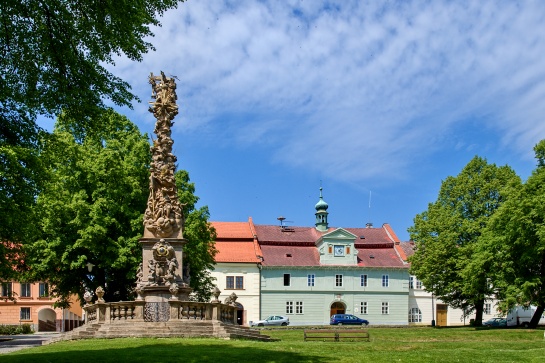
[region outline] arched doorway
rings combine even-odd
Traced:
[[[346,310],[346,306],[344,303],[340,302],[336,302],[332,304],[330,308],[330,316],[336,314],[344,314]]]
[[[55,311],[49,308],[44,308],[38,312],[38,331],[42,332],[45,331],[57,331],[56,316],[56,315]]]
[[[239,325],[243,325],[244,321],[244,307],[240,303],[236,303],[237,309],[237,324]]]

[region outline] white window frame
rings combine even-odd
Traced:
[[[286,301],[286,314],[293,314],[293,301]]]
[[[409,314],[408,319],[409,323],[418,323],[422,322],[422,313],[421,311],[418,307],[414,307],[409,310]]]
[[[382,287],[389,287],[389,275],[387,274],[383,275],[382,276]]]
[[[296,301],[295,304],[295,314],[304,314],[304,309],[303,302],[301,301]]]
[[[389,315],[389,302],[382,302],[381,309],[382,316],[383,315]]]
[[[343,287],[343,275],[341,274],[336,274],[335,277],[335,287]]]
[[[360,287],[368,287],[368,275],[366,274],[361,274],[360,277]]]
[[[315,274],[308,274],[307,277],[307,286],[312,287],[316,286],[315,285]]]
[[[368,302],[366,301],[362,301],[364,302],[360,302],[360,314],[365,315],[369,314],[368,313]]]
[[[484,306],[484,313],[488,315],[490,315],[492,312],[492,304],[490,303],[485,303]]]
[[[244,290],[244,276],[235,276],[235,289],[238,290]]]

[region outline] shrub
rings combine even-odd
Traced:
[[[29,334],[34,333],[34,332],[31,325],[29,324],[24,324],[20,325],[0,325],[0,335],[10,335],[25,334]]]

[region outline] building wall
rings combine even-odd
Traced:
[[[338,267],[299,269],[286,267],[280,268],[263,268],[261,278],[261,319],[278,314],[290,316],[290,325],[315,325],[329,324],[332,303],[341,302],[346,308],[344,312],[354,314],[368,320],[374,325],[408,325],[408,319],[407,309],[408,303],[408,273],[406,269],[384,269],[344,268]],[[360,276],[363,274],[367,275],[368,287],[360,287]],[[315,274],[314,286],[308,286],[308,274]],[[382,275],[388,275],[389,287],[382,287]],[[343,286],[336,286],[336,275],[343,275]],[[284,286],[284,274],[290,274],[290,286]],[[363,314],[361,310],[361,302],[367,302],[367,313]],[[382,313],[382,303],[388,303],[387,315]],[[302,303],[302,312],[297,312],[296,303]],[[293,312],[289,308],[289,302],[292,302]]]
[[[432,320],[436,320],[437,324],[437,305],[443,305],[444,302],[432,296],[432,294],[424,290],[424,285],[419,288],[415,285],[409,292],[409,307],[407,314],[411,308],[419,308],[422,315],[422,321],[420,322],[410,323],[410,325],[431,325]],[[446,320],[447,326],[458,326],[469,325],[470,318],[474,318],[474,313],[469,316],[464,318],[464,315],[462,309],[456,309],[448,306],[447,311],[447,318]],[[490,313],[484,312],[483,315],[483,322],[493,317],[499,316],[497,309],[497,301],[493,300],[485,302],[490,305]]]
[[[255,263],[217,263],[211,274],[216,280],[216,286],[220,289],[221,293],[219,299],[222,301],[234,291],[238,297],[236,302],[242,305],[244,309],[244,317],[241,325],[249,325],[249,322],[259,320],[259,315],[260,291],[259,287],[260,277],[260,271]],[[242,290],[238,289],[227,289],[226,284],[226,276],[242,276],[244,280],[244,287]]]
[[[78,326],[81,320],[82,312],[81,306],[74,298],[70,309],[66,309],[54,308],[55,299],[48,296],[39,297],[39,283],[30,283],[30,297],[25,297],[21,296],[21,283],[12,280],[12,291],[15,302],[4,298],[0,299],[0,324],[11,325],[30,324],[36,332],[45,329],[44,323],[57,331],[63,331],[70,330]],[[30,319],[21,319],[21,308],[30,309]],[[40,320],[42,320],[42,324],[40,326]]]

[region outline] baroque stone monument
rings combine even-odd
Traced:
[[[183,264],[183,246],[187,243],[183,236],[184,218],[182,206],[179,202],[175,180],[175,164],[177,159],[172,152],[173,141],[171,137],[171,128],[174,123],[173,119],[178,113],[176,90],[176,84],[173,78],[168,78],[162,71],[160,76],[149,75],[149,82],[152,87],[152,99],[149,110],[156,118],[155,130],[156,138],[151,146],[152,160],[150,167],[149,194],[146,210],[144,216],[144,236],[139,240],[142,247],[143,263],[138,267],[136,291],[138,295],[137,300],[145,300],[144,317],[147,321],[162,321],[169,310],[168,300],[187,300],[192,290],[189,286],[189,268]]]
[[[150,75],[149,79],[152,89],[152,99],[149,109],[156,118],[155,130],[156,138],[151,146],[152,160],[150,167],[149,195],[144,216],[144,235],[139,241],[142,248],[142,262],[137,269],[135,290],[137,294],[136,301],[106,302],[103,298],[104,290],[101,286],[94,291],[98,299],[93,303],[93,292],[87,291],[84,296],[85,324],[57,340],[90,338],[95,337],[118,337],[135,336],[148,337],[169,336],[238,338],[268,340],[269,336],[261,335],[258,331],[237,325],[237,296],[233,293],[222,303],[218,298],[221,293],[217,287],[211,292],[215,299],[210,302],[192,301],[188,265],[184,264],[184,246],[187,242],[183,236],[184,222],[183,207],[178,198],[175,180],[175,164],[177,159],[172,152],[171,126],[178,111],[175,81],[161,72],[160,76]]]

